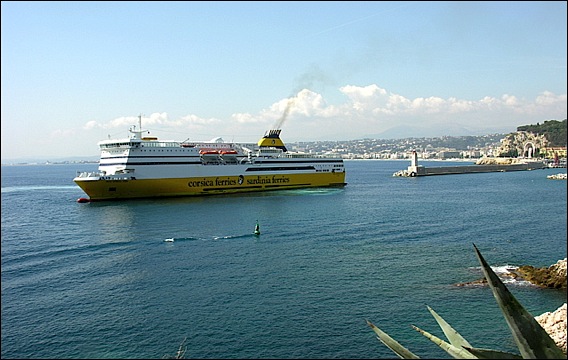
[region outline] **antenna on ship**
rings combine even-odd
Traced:
[[[141,139],[142,137],[142,114],[140,113],[138,117],[138,130],[136,130],[136,125],[131,125],[129,131],[132,135],[131,136],[132,139]]]

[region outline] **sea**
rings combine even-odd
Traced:
[[[345,160],[347,186],[343,188],[324,188],[230,195],[82,203],[76,199],[87,196],[72,181],[77,171],[95,171],[98,164],[66,164],[1,166],[1,359],[37,359],[174,358],[181,349],[179,357],[209,359],[316,359],[397,358],[376,336],[366,322],[370,321],[421,358],[451,358],[448,354],[412,328],[412,324],[440,338],[446,338],[426,306],[430,306],[475,347],[519,353],[491,290],[483,285],[457,286],[483,277],[473,245],[496,271],[526,265],[546,268],[567,256],[567,181],[546,179],[548,175],[566,171],[560,169],[433,176],[411,178],[393,177],[394,172],[407,168],[409,161],[371,160]],[[566,290],[542,289],[523,281],[503,278],[508,289],[533,316],[555,310],[566,302]],[[457,165],[454,161],[420,162],[425,166]],[[252,235],[257,221],[262,234]]]

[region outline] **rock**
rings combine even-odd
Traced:
[[[467,282],[456,283],[455,286],[461,287],[472,286],[487,285],[487,280],[484,278],[480,279],[478,279],[473,281]]]
[[[538,286],[557,289],[567,289],[567,257],[550,266],[542,268],[536,268],[532,266],[522,266],[505,274],[500,274],[500,278],[510,276],[514,278],[518,276]],[[535,317],[535,319],[547,332],[557,345],[566,355],[567,351],[567,303],[565,303],[554,312],[547,312]],[[474,281],[456,284],[456,286],[464,286],[487,285],[487,280],[485,278]]]
[[[554,312],[547,312],[535,317],[535,320],[544,328],[560,349],[566,354],[567,352],[567,304],[565,303]],[[566,273],[566,258],[564,261],[564,273]]]
[[[547,268],[545,267],[539,269],[529,265],[521,266],[517,269],[518,274],[526,280],[538,286],[557,289],[567,289],[567,259],[565,258]]]
[[[548,179],[559,180],[567,180],[568,178],[568,177],[567,173],[557,173],[559,174],[548,175],[547,177]]]
[[[528,265],[521,266],[517,268],[513,267],[507,269],[507,271],[496,274],[503,280],[510,278],[516,279],[520,278],[532,283],[533,284],[542,287],[556,289],[567,289],[567,259],[565,258],[548,267],[538,268]],[[487,285],[486,279],[482,278],[477,280],[454,284],[458,286]]]

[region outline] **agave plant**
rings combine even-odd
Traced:
[[[444,350],[453,357],[459,359],[524,359],[528,358],[553,359],[563,359],[567,357],[554,341],[535,319],[517,300],[493,271],[474,244],[473,245],[478,259],[486,279],[510,329],[520,354],[517,354],[495,350],[475,348],[431,308],[426,306],[441,328],[448,341],[439,338],[413,325],[412,327]],[[419,357],[403,346],[368,320],[367,324],[376,334],[378,339],[402,359],[415,359]]]

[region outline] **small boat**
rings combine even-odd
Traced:
[[[174,238],[168,238],[163,241],[167,242],[174,242]]]
[[[260,235],[260,228],[258,222],[258,220],[255,226],[254,235]]]

